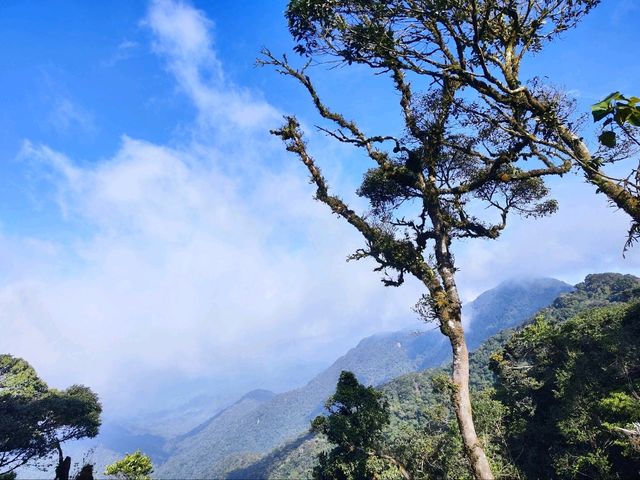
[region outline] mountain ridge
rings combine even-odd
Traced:
[[[560,295],[548,306],[536,312],[518,326],[502,330],[488,339],[470,355],[472,383],[477,391],[491,385],[494,377],[489,368],[489,359],[492,353],[503,345],[520,328],[533,321],[534,316],[541,315],[553,322],[562,322],[575,315],[590,309],[628,301],[640,298],[640,278],[630,275],[605,273],[589,275],[569,292]],[[237,466],[224,473],[224,478],[245,480],[252,479],[309,478],[317,454],[329,447],[325,440],[307,433],[277,447],[256,459],[247,454],[244,459],[236,459]],[[447,366],[409,373],[398,377],[380,386],[389,401],[395,405],[394,422],[419,422],[420,414],[414,407],[420,403],[418,396],[428,394],[430,379],[434,374],[446,372]]]
[[[157,470],[157,474],[165,478],[194,478],[217,477],[223,474],[222,466],[231,456],[254,455],[264,453],[307,430],[310,420],[321,411],[324,400],[333,392],[338,376],[342,370],[354,371],[362,383],[376,386],[408,373],[440,365],[450,358],[450,346],[438,330],[432,329],[419,334],[409,331],[388,332],[367,337],[300,388],[279,394],[238,416],[226,411],[207,421],[195,434],[172,443],[173,454]],[[570,291],[573,287],[556,279],[537,278],[504,283],[482,294],[478,298],[488,293],[477,308],[476,317],[482,322],[491,320],[490,324],[477,330],[475,339],[523,321],[542,307],[548,305],[561,293]],[[522,299],[514,307],[505,304],[505,297],[511,298],[515,295]],[[494,320],[503,317],[504,323]]]

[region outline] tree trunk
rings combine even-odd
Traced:
[[[449,337],[453,353],[453,363],[452,380],[454,385],[453,404],[465,451],[469,460],[474,476],[478,480],[494,480],[491,468],[482,446],[476,434],[472,412],[469,388],[469,356],[460,317],[455,320],[449,320],[447,336]]]
[[[494,480],[490,465],[476,433],[473,419],[469,388],[469,356],[462,324],[462,309],[455,278],[454,258],[450,251],[450,238],[447,233],[441,209],[431,205],[430,214],[436,233],[434,250],[442,283],[443,290],[438,288],[432,288],[425,282],[436,305],[439,305],[439,311],[436,311],[442,333],[449,338],[452,349],[452,380],[454,388],[452,400],[464,448],[474,476],[476,480]]]
[[[63,458],[63,453],[60,445],[58,442],[57,447],[59,457],[58,464],[55,471],[56,475],[55,480],[69,480],[69,476],[71,465],[71,458],[68,456]]]

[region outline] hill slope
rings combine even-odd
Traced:
[[[606,306],[640,298],[640,279],[631,275],[611,274],[590,274],[572,292],[560,296],[549,306],[539,311],[550,321],[561,322],[580,313],[596,307]],[[228,473],[226,479],[253,479],[310,478],[316,455],[328,445],[323,440],[307,434],[291,442],[280,446],[257,460],[246,457],[244,462]],[[433,395],[432,377],[437,374],[448,371],[448,367],[442,367],[407,374],[394,379],[382,386],[382,390],[392,405],[392,425],[402,425],[411,424],[417,431],[421,431],[420,421],[425,417],[422,411],[429,402],[429,397]],[[480,347],[471,354],[472,372],[472,384],[478,389],[491,385],[493,381],[493,375],[488,369],[489,359],[492,352],[502,347],[517,329],[507,328],[483,342]],[[483,299],[500,297],[499,292],[492,292]],[[490,302],[483,303],[483,311],[491,311]],[[518,324],[512,323],[511,327]]]
[[[311,419],[322,411],[323,402],[334,390],[341,370],[352,370],[364,384],[379,385],[401,375],[440,365],[450,359],[449,345],[439,332],[433,329],[420,334],[405,331],[369,336],[302,388],[280,394],[252,408],[229,412],[225,411],[171,444],[172,453],[166,462],[157,469],[157,475],[162,478],[208,478],[221,476],[234,463],[243,464],[243,458],[252,459],[299,435],[307,430]],[[464,308],[472,313],[471,329],[474,345],[500,330],[520,324],[538,310],[548,305],[559,295],[572,289],[568,284],[553,279],[531,279],[504,283],[482,295]]]

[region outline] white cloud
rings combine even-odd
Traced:
[[[416,288],[384,289],[367,263],[345,263],[346,255],[361,245],[357,234],[312,199],[313,192],[300,168],[268,134],[268,128],[280,122],[274,108],[227,80],[211,46],[210,21],[200,12],[185,4],[164,1],[153,3],[146,23],[153,32],[155,48],[200,114],[194,130],[225,141],[199,142],[169,147],[125,136],[112,158],[82,164],[45,145],[25,141],[20,157],[55,186],[55,200],[68,220],[84,226],[70,243],[58,244],[36,239],[31,243],[7,242],[7,251],[16,247],[24,258],[33,258],[29,272],[0,288],[0,323],[6,333],[0,340],[0,349],[27,358],[50,382],[62,386],[78,381],[95,387],[110,408],[127,405],[172,375],[196,378],[200,376],[253,379],[255,387],[270,386],[271,377],[283,379],[278,371],[331,361],[364,335],[404,326],[411,320],[410,306],[418,296]]]
[[[502,237],[496,241],[469,241],[457,247],[457,262],[460,269],[459,276],[465,299],[470,300],[483,291],[501,281],[517,276],[550,276],[572,283],[577,283],[590,273],[612,271],[640,274],[640,252],[637,247],[631,249],[623,259],[623,249],[629,224],[627,215],[610,207],[603,195],[595,195],[595,187],[585,183],[581,177],[567,177],[561,182],[555,182],[551,193],[558,199],[560,207],[559,212],[552,216],[537,220],[525,220],[513,218]]]
[[[149,370],[176,370],[191,376],[262,371],[266,358],[273,368],[290,368],[304,350],[343,337],[327,354],[327,362],[363,334],[404,325],[410,316],[409,307],[416,295],[416,290],[384,290],[367,264],[346,264],[344,256],[358,245],[357,235],[313,201],[305,179],[290,172],[261,171],[261,179],[254,191],[246,191],[242,178],[230,177],[218,167],[213,146],[205,158],[189,149],[179,150],[125,138],[117,155],[91,168],[80,168],[49,148],[30,145],[25,153],[57,170],[67,215],[82,219],[93,233],[72,245],[75,268],[65,273],[55,272],[19,287],[12,285],[3,290],[8,311],[20,311],[21,330],[8,335],[6,348],[24,355],[57,379],[76,378],[111,394],[115,380],[126,370],[128,380]],[[43,316],[48,329],[41,329]],[[53,354],[60,362],[50,363]]]
[[[399,289],[384,289],[368,263],[345,263],[345,257],[362,243],[356,232],[314,200],[303,170],[266,131],[280,122],[278,111],[255,93],[237,86],[227,78],[213,48],[212,22],[201,12],[182,2],[154,1],[144,23],[152,33],[154,48],[198,113],[192,143],[168,146],[124,136],[115,155],[95,163],[80,163],[47,146],[27,141],[20,156],[56,187],[55,200],[68,220],[83,226],[64,244],[45,238],[0,238],[0,260],[7,259],[3,286],[0,290],[0,349],[24,357],[57,386],[80,382],[93,386],[105,398],[108,407],[149,407],[150,398],[140,405],[142,394],[175,377],[197,378],[205,375],[231,385],[235,378],[256,382],[251,387],[267,386],[284,371],[307,372],[305,366],[331,361],[362,337],[375,332],[418,324],[410,310],[421,290],[414,281]],[[470,242],[457,250],[461,285],[468,299],[508,277],[519,274],[555,275],[576,282],[575,273],[638,266],[636,255],[625,264],[619,256],[627,220],[611,211],[585,186],[574,199],[571,185],[561,199],[561,214],[538,222],[515,222],[503,239],[495,243]],[[332,154],[318,150],[328,168],[327,176],[335,186],[345,182]]]
[[[110,68],[114,66],[118,63],[122,61],[126,60],[132,57],[137,49],[139,49],[140,45],[139,43],[131,40],[122,40],[117,46],[114,53],[108,58],[100,63],[101,67]]]
[[[74,102],[69,98],[65,96],[59,96],[52,100],[52,106],[48,118],[49,124],[57,131],[63,133],[67,133],[74,130],[78,130],[90,133],[96,131],[96,126],[94,118],[92,114]]]
[[[212,23],[202,12],[185,3],[168,0],[154,0],[145,23],[154,33],[154,48],[160,54],[166,56],[169,70],[174,74],[180,86],[191,98],[200,112],[200,120],[208,126],[214,125],[225,132],[238,128],[254,128],[264,126],[267,121],[277,121],[280,117],[277,111],[269,104],[252,96],[251,92],[232,84],[226,78],[222,67],[212,47],[211,27]]]

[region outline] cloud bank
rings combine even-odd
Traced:
[[[367,262],[346,263],[344,258],[362,244],[357,234],[312,199],[313,191],[301,169],[266,132],[280,123],[280,112],[260,95],[229,80],[214,48],[213,23],[204,13],[186,3],[164,0],[152,2],[143,24],[151,36],[151,45],[184,98],[192,103],[196,113],[186,143],[158,144],[125,136],[112,157],[84,164],[32,139],[24,143],[20,158],[31,166],[32,174],[50,184],[50,198],[70,227],[65,239],[0,237],[0,258],[6,260],[0,291],[0,349],[28,359],[54,386],[85,382],[99,392],[109,410],[148,408],[158,391],[183,379],[210,378],[225,388],[289,388],[341,354],[364,335],[418,324],[410,309],[421,293],[413,281],[399,289],[383,288]],[[461,283],[467,301],[504,279],[518,274],[553,275],[572,282],[589,271],[638,269],[635,251],[625,263],[620,256],[627,219],[607,208],[604,201],[577,180],[559,189],[561,212],[555,217],[537,222],[517,222],[499,242],[469,242],[456,247]],[[340,169],[329,169],[328,176],[341,185]]]
[[[153,47],[182,92],[197,109],[189,143],[171,147],[125,136],[113,157],[84,165],[45,145],[26,140],[19,158],[31,165],[32,174],[48,181],[61,214],[75,229],[65,243],[33,238],[30,245],[6,239],[3,249],[9,257],[17,249],[33,266],[12,276],[0,291],[0,321],[3,327],[0,349],[26,358],[53,384],[85,383],[95,388],[114,409],[128,404],[174,378],[219,378],[222,384],[254,382],[252,386],[289,387],[283,372],[297,369],[299,378],[334,358],[361,336],[406,324],[416,292],[384,290],[367,264],[347,265],[344,258],[360,244],[356,234],[312,200],[312,190],[302,172],[267,132],[281,121],[280,113],[261,98],[227,80],[213,48],[210,22],[203,13],[183,3],[160,1],[152,3],[144,23],[152,34]]]

